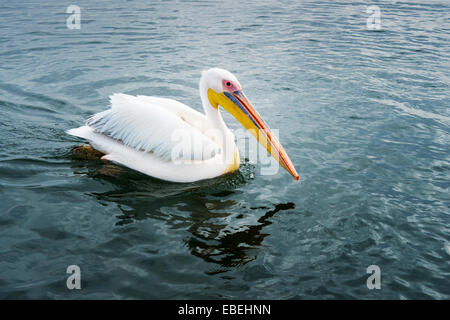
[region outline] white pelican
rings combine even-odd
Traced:
[[[134,96],[123,94],[114,94],[110,96],[111,108],[90,117],[84,126],[68,130],[69,134],[88,140],[92,147],[105,154],[102,158],[122,165],[159,179],[175,182],[190,182],[217,177],[224,174],[238,169],[240,165],[239,151],[234,141],[234,136],[223,121],[219,108],[221,106],[237,119],[297,181],[299,176],[286,152],[245,96],[236,77],[228,71],[216,67],[203,72],[199,84],[201,99],[205,115],[175,100],[149,96]]]

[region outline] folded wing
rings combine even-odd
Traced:
[[[175,108],[171,108],[164,104],[177,103],[177,102],[166,98],[163,105],[158,104],[158,100],[153,100],[142,97],[137,97],[124,94],[115,94],[110,97],[111,108],[107,110],[96,114],[87,120],[86,125],[94,130],[130,147],[142,152],[149,152],[164,160],[205,160],[210,159],[221,152],[219,145],[202,133],[201,129],[185,121],[179,112],[172,112],[181,108],[178,104]]]

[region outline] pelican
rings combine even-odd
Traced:
[[[242,86],[234,75],[228,71],[218,68],[212,68],[203,72],[199,84],[200,93],[204,114],[197,111],[180,102],[171,99],[149,96],[134,96],[123,94],[113,94],[110,98],[111,106],[108,110],[95,114],[87,120],[84,126],[68,130],[67,133],[87,140],[93,148],[104,154],[102,158],[162,180],[185,183],[213,178],[237,170],[240,165],[239,152],[234,140],[234,135],[228,128],[222,118],[219,105],[240,122],[279,163],[285,169],[298,181],[299,176],[285,150],[260,116],[252,106],[242,91]]]

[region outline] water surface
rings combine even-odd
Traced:
[[[450,5],[448,1],[380,1],[381,30],[367,30],[367,1],[307,1],[74,1],[81,9],[81,30],[66,28],[66,3],[47,1],[0,2],[0,298],[79,299],[182,299],[186,298],[299,299],[450,299],[450,198],[449,194],[450,168],[449,134],[450,116]],[[65,130],[81,125],[87,117],[108,107],[108,96],[116,92],[173,97],[201,111],[197,86],[201,70],[218,65],[236,74],[253,104],[272,127],[280,129],[280,139],[302,178],[298,184],[285,172],[270,176],[260,174],[261,166],[243,159],[240,171],[214,180],[182,185],[163,182],[116,165],[76,158],[71,150],[83,141],[65,134]],[[82,290],[66,289],[66,267],[75,264],[81,267]],[[366,267],[378,264],[382,277],[380,290],[368,290]],[[229,115],[224,116],[231,129],[240,125]]]

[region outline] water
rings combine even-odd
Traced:
[[[202,1],[74,1],[81,9],[81,30],[66,28],[66,4],[54,0],[23,2],[0,1],[0,297],[58,299],[88,298],[124,299],[233,298],[302,299],[321,298],[368,299],[450,299],[449,179],[450,175],[449,129],[450,121],[450,3],[446,1],[377,1],[381,14],[381,30],[367,30],[367,2],[321,1],[243,1],[210,2]],[[89,116],[108,107],[108,95],[117,92],[171,97],[201,110],[197,86],[201,69],[219,65],[237,75],[251,101],[272,128],[280,128],[280,139],[300,174],[301,182],[297,184],[285,171],[273,176],[260,175],[260,167],[245,160],[239,172],[214,180],[184,185],[158,181],[122,167],[77,158],[71,150],[83,141],[65,134],[65,130],[78,126]],[[81,267],[81,290],[66,289],[66,267],[75,264]],[[381,290],[369,290],[366,285],[368,265],[378,265],[381,270]],[[231,129],[240,126],[230,115],[224,116]]]

